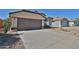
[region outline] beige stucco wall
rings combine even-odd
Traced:
[[[24,11],[21,12],[10,14],[10,17],[15,17],[24,18],[35,19],[39,20],[37,19],[42,20],[46,19],[42,16],[38,14],[27,12],[22,12]]]
[[[75,25],[74,22],[69,22],[69,26],[74,26]]]
[[[17,18],[11,18],[11,27],[16,27],[17,29]]]
[[[61,21],[56,21],[52,22],[53,23],[49,26],[52,27],[61,27]]]

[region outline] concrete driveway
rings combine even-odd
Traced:
[[[40,30],[26,31],[22,31],[18,32],[23,34],[20,35],[23,41],[26,48],[31,49],[73,49],[71,48],[75,49],[73,48],[79,48],[79,38],[68,32],[66,32],[58,30],[44,29],[45,30]]]

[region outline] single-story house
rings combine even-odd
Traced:
[[[51,18],[49,19],[50,23],[49,21],[50,25],[48,26],[53,27],[68,27],[69,25],[69,23],[67,22],[69,22],[67,18],[57,17],[53,17],[55,18]]]
[[[79,26],[79,19],[75,19],[77,20],[74,20],[74,24],[75,26]]]
[[[19,10],[21,11],[10,12],[9,15],[11,23],[11,28],[17,28],[17,30],[23,30],[36,29],[40,29],[44,27],[45,19],[44,14],[42,13],[37,12],[28,10]]]

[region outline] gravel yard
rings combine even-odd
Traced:
[[[65,31],[59,30],[45,29],[47,30],[42,30],[28,31],[27,31],[18,32],[23,34],[19,36],[22,38],[22,39],[26,48],[29,49],[79,49],[79,37],[76,35],[73,34],[76,32],[68,31],[69,32]]]
[[[0,34],[0,49],[21,49],[25,48],[22,41],[19,36],[18,34]]]

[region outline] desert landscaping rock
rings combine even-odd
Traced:
[[[12,34],[7,34],[3,36],[0,36],[0,49],[21,49],[25,48],[22,41],[21,40],[19,36],[20,35]]]

